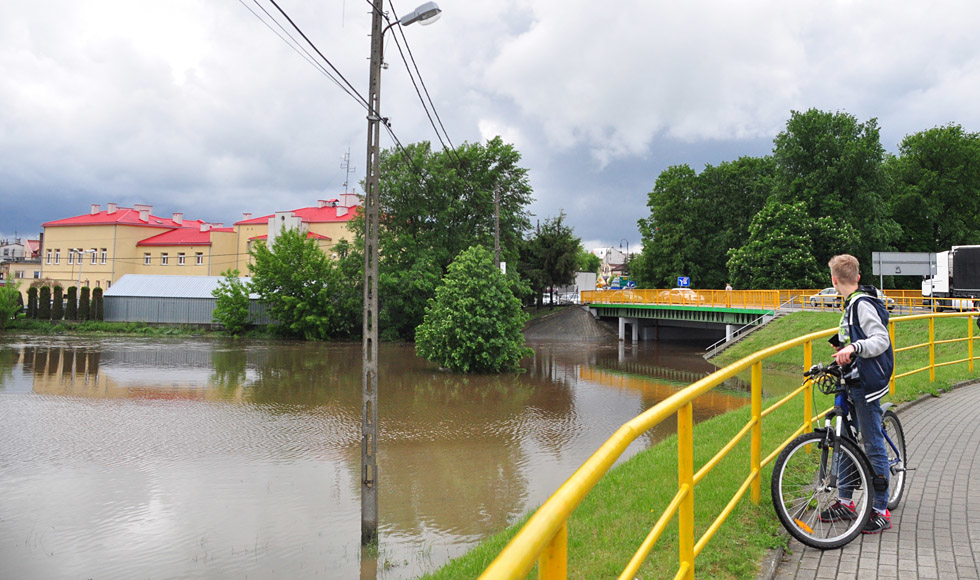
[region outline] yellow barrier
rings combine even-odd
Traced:
[[[678,486],[676,494],[619,576],[623,580],[633,578],[674,515],[678,516],[679,549],[680,563],[675,579],[694,579],[695,559],[734,509],[738,502],[750,489],[753,502],[760,502],[761,469],[776,458],[782,448],[800,434],[811,429],[814,419],[813,413],[810,385],[803,386],[762,410],[762,361],[776,354],[801,345],[804,347],[803,368],[812,366],[813,341],[829,337],[837,328],[809,334],[754,353],[690,385],[623,425],[532,515],[524,526],[480,576],[481,580],[513,580],[526,577],[537,560],[540,580],[565,580],[567,576],[568,519],[585,497],[635,439],[673,414],[677,415],[678,447]],[[693,463],[693,401],[728,379],[746,370],[751,370],[751,418],[736,436],[695,474]],[[891,383],[892,394],[897,379],[928,370],[933,381],[936,366],[967,363],[971,372],[974,368],[974,328],[976,313],[928,314],[893,318],[888,325],[894,345],[896,324],[929,319],[929,342],[894,349],[897,360],[901,353],[917,348],[930,348],[929,366],[893,376]],[[730,501],[700,538],[694,538],[694,486],[712,469],[748,434],[751,434],[751,455],[748,475]],[[761,434],[763,418],[802,393],[805,398],[803,417],[798,428],[766,457],[762,459]],[[966,317],[968,326],[965,338],[935,341],[934,319],[946,317]],[[968,358],[938,363],[935,359],[936,344],[968,342]]]

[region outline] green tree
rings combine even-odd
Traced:
[[[379,211],[380,215],[379,252],[382,257],[379,263],[380,332],[383,338],[411,340],[422,319],[428,299],[434,296],[435,289],[451,263],[460,252],[473,245],[493,246],[495,226],[495,206],[499,206],[501,260],[510,263],[516,262],[522,233],[530,227],[526,206],[531,203],[531,190],[526,169],[520,167],[520,153],[497,137],[482,144],[465,143],[453,151],[433,151],[427,142],[409,145],[405,149],[383,151],[380,160]],[[363,233],[363,216],[353,226]]]
[[[80,294],[78,306],[78,319],[81,321],[90,320],[90,310],[91,306],[90,295],[91,289],[87,286],[83,286],[80,291]]]
[[[426,309],[423,323],[418,327],[416,335],[416,349],[419,355],[441,366],[458,372],[493,373],[518,370],[521,358],[532,355],[531,349],[525,347],[522,331],[528,316],[521,310],[520,301],[514,296],[503,273],[495,267],[492,254],[481,246],[474,246],[461,253],[450,266],[447,274]]]
[[[580,272],[587,272],[598,273],[601,267],[601,259],[595,254],[580,247],[576,259],[576,270]]]
[[[863,273],[870,277],[872,251],[888,249],[901,233],[898,224],[890,218],[885,196],[889,189],[883,163],[884,153],[876,118],[861,124],[848,113],[832,113],[811,109],[802,113],[793,111],[784,131],[775,138],[774,155],[777,168],[777,186],[775,190],[779,201],[785,204],[803,202],[806,214],[812,219],[830,218],[836,222],[849,224],[852,231],[859,233],[845,248],[847,252],[858,256],[864,266]],[[814,239],[813,253],[818,263],[826,264],[833,255],[823,240]]]
[[[79,289],[75,286],[70,286],[67,290],[67,299],[66,314],[65,316],[66,320],[70,320],[74,321],[78,319],[77,290]]]
[[[811,288],[822,286],[827,276],[812,254],[811,225],[803,203],[782,204],[773,196],[751,222],[749,240],[744,246],[730,251],[728,266],[732,284],[743,289],[787,288]]]
[[[345,309],[343,285],[351,283],[341,278],[336,265],[320,249],[316,241],[299,230],[283,230],[277,237],[271,250],[264,244],[256,244],[251,253],[253,263],[251,267],[252,278],[251,289],[267,307],[268,314],[279,322],[278,327],[285,335],[305,338],[309,340],[323,340],[351,335],[356,318]]]
[[[696,173],[687,165],[669,167],[658,176],[653,190],[648,196],[649,217],[638,220],[638,225],[643,241],[643,251],[639,259],[635,259],[631,265],[631,272],[638,285],[651,288],[672,286],[678,276],[690,276],[696,285],[701,285],[700,264],[703,253],[698,241],[703,230],[702,201],[698,191],[699,186]]]
[[[544,225],[538,228],[530,243],[530,258],[533,262],[533,267],[539,269],[541,274],[540,281],[548,291],[553,291],[554,287],[568,285],[573,282],[582,241],[574,235],[573,230],[564,223],[565,215],[561,211],[557,217],[546,219]],[[553,295],[550,304],[554,306],[555,300]]]
[[[9,322],[15,320],[21,309],[22,298],[19,289],[19,283],[14,280],[7,280],[6,284],[0,287],[0,331],[4,330]]]
[[[61,321],[64,317],[63,289],[59,284],[53,287],[52,308],[52,312],[51,314],[52,320]]]
[[[246,329],[249,323],[249,289],[239,276],[239,270],[230,268],[221,274],[225,277],[211,293],[216,299],[216,304],[213,313],[213,319],[224,327],[226,331],[233,335],[237,336]]]
[[[28,301],[27,318],[32,319],[38,319],[38,299],[39,291],[38,287],[31,286],[28,290]]]
[[[894,193],[891,200],[891,213],[901,227],[901,235],[896,245],[901,251],[920,252],[933,252],[946,250],[955,245],[980,244],[980,166],[980,134],[967,132],[959,125],[951,124],[906,136],[901,143],[899,156],[888,159],[885,165],[894,185]]]
[[[104,306],[103,289],[100,287],[96,287],[92,292],[91,312],[90,319],[100,321],[104,320]]]
[[[46,285],[40,287],[39,292],[38,319],[43,320],[50,320],[51,316],[51,287]]]

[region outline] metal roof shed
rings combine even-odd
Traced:
[[[225,277],[219,276],[191,276],[126,274],[110,288],[104,292],[104,320],[119,322],[140,322],[174,324],[213,324],[213,311],[217,302],[211,293]],[[254,322],[258,324],[268,324],[269,320],[255,294],[250,295],[250,313]],[[251,278],[243,277],[242,282],[249,283]]]

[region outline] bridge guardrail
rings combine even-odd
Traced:
[[[634,577],[675,514],[678,518],[679,567],[674,578],[693,580],[696,557],[715,534],[744,495],[751,490],[751,500],[758,504],[761,493],[761,472],[793,438],[812,428],[812,423],[826,412],[815,416],[812,403],[812,386],[806,384],[762,410],[762,362],[773,355],[801,345],[804,349],[803,368],[811,367],[814,341],[828,337],[838,330],[834,328],[809,334],[759,351],[691,384],[620,427],[534,514],[484,571],[480,580],[513,580],[525,577],[536,562],[539,566],[539,580],[563,580],[567,577],[568,519],[586,496],[634,440],[672,415],[676,415],[678,440],[677,492],[623,570],[620,579],[627,580]],[[693,454],[693,401],[728,379],[746,370],[751,370],[751,420],[712,458],[695,473]],[[892,394],[897,380],[928,370],[933,382],[936,367],[967,363],[971,373],[974,369],[974,329],[977,313],[927,314],[891,318],[888,330],[895,345],[896,325],[917,320],[928,319],[928,338],[926,342],[894,349],[897,360],[903,352],[921,348],[929,348],[929,364],[921,368],[894,375],[890,386]],[[747,476],[730,501],[700,538],[695,538],[693,488],[746,436],[751,436],[751,450]],[[766,457],[762,457],[762,422],[765,417],[800,395],[804,396],[802,420],[799,427]],[[947,317],[966,317],[966,337],[937,341],[935,335],[935,319]],[[936,345],[967,342],[967,358],[936,362]]]

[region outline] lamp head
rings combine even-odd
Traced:
[[[434,23],[441,16],[441,10],[435,2],[425,2],[410,13],[405,15],[398,20],[402,26],[406,26],[418,22],[423,25],[428,25]]]

